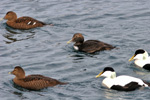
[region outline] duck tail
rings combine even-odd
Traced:
[[[47,25],[54,26],[54,24],[53,24],[49,24]]]
[[[45,25],[54,26],[54,24],[43,24]]]
[[[41,24],[42,22],[42,25],[48,25],[53,26],[55,25],[51,23],[49,24],[48,22],[48,24],[40,21]]]
[[[150,87],[150,82],[142,81],[146,84]]]
[[[66,82],[61,82],[58,84],[63,85],[69,84]]]

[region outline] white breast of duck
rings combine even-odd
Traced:
[[[150,64],[150,59],[146,59],[148,60],[136,60],[134,61],[135,65],[137,65],[139,67],[143,68],[146,64]]]
[[[74,49],[78,51],[79,49],[79,47],[74,45],[74,47],[73,45]]]
[[[135,62],[134,60],[134,62],[137,66],[142,68],[144,65],[149,64],[150,64],[150,56],[149,58],[147,51],[146,53],[146,50],[144,54],[139,54],[134,57]]]

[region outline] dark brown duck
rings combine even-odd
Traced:
[[[25,16],[18,18],[17,17],[16,13],[12,11],[8,11],[10,12],[7,12],[4,18],[4,19],[8,20],[6,23],[7,25],[13,28],[18,29],[29,29],[39,27],[43,27],[41,26],[47,25],[45,23],[37,20],[33,18],[26,16]]]
[[[89,53],[93,53],[99,51],[108,50],[112,50],[110,49],[116,48],[111,45],[97,40],[90,40],[84,41],[84,37],[81,35],[83,34],[77,33],[75,34],[74,34],[71,40],[66,43],[75,42],[74,47],[74,49],[80,51]]]
[[[12,74],[16,76],[13,80],[13,82],[19,86],[20,86],[27,89],[35,90],[39,90],[47,87],[51,87],[57,85],[63,85],[68,83],[64,83],[52,78],[46,77],[42,75],[31,75],[25,76],[25,72],[24,71],[20,66],[16,66],[12,72],[9,73]]]

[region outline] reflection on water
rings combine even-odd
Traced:
[[[78,58],[73,60],[79,60],[85,58],[83,57],[87,57],[98,58],[94,55],[99,55],[100,52],[98,52],[91,54],[86,53],[78,51],[76,51],[72,48],[70,49],[73,49],[74,53],[75,52],[77,53],[74,55],[69,56],[71,57]],[[102,50],[101,52],[103,52]]]
[[[84,55],[80,55],[76,54],[77,55],[72,55],[69,57],[73,57],[73,60],[80,60],[84,59],[85,56]]]
[[[114,100],[113,99],[113,98],[118,99],[119,97],[119,93],[118,95],[117,91],[113,90],[113,93],[112,90],[107,89],[103,89],[105,95],[104,96],[108,99]],[[115,92],[117,93],[114,93]]]
[[[142,68],[137,67],[135,68],[134,68],[133,72],[137,74],[138,75],[143,75],[141,76],[145,75],[149,75],[148,74],[150,75],[150,72],[149,71]]]
[[[149,100],[149,90],[137,90],[133,92],[119,92],[114,90],[106,89],[101,89],[101,81],[97,82],[98,81],[95,77],[104,67],[108,66],[112,66],[116,71],[120,75],[128,75],[140,78],[149,81],[150,79],[148,71],[141,69],[129,64],[128,59],[136,49],[141,48],[145,49],[150,51],[149,45],[150,39],[149,40],[150,20],[149,14],[150,8],[150,0],[1,0],[1,5],[0,7],[1,11],[0,18],[5,16],[6,12],[9,10],[15,11],[19,16],[25,16],[23,15],[31,16],[47,23],[52,23],[56,24],[52,27],[48,26],[27,30],[19,30],[8,27],[4,21],[0,21],[0,77],[1,81],[0,88],[0,97],[5,98],[2,100],[18,100],[22,99],[37,100],[97,100],[114,100],[118,99],[123,100],[129,99],[140,100]],[[16,66],[17,65],[21,65],[28,70],[26,74],[29,75],[33,73],[40,74],[48,76],[67,82],[72,83],[65,86],[58,86],[61,88],[56,88],[56,87],[45,89],[41,91],[33,91],[25,90],[22,88],[14,86],[12,82],[10,82],[14,76],[5,75],[4,73],[12,70],[12,66]],[[120,49],[114,49],[110,51],[105,51],[99,52],[92,54],[82,53],[84,52],[78,52],[73,49],[73,43],[67,46],[66,42],[70,39],[73,34],[78,32],[82,33],[86,36],[86,40],[95,39],[109,43],[115,46]],[[6,96],[10,93],[9,97]]]
[[[107,89],[108,90],[104,89],[104,93],[106,98],[112,100],[122,100],[133,99],[136,94],[135,93],[137,92],[133,91],[126,92],[124,91],[119,91]],[[142,88],[139,88],[141,89],[136,91],[142,91]]]
[[[9,27],[4,28],[7,30],[7,33],[3,34],[4,37],[8,39],[9,40],[5,40],[6,44],[8,44],[18,41],[26,40],[32,38],[34,38],[35,32],[34,32],[31,30],[19,30],[13,29]]]
[[[25,99],[29,99],[27,97],[23,96],[23,93],[15,91],[11,93],[13,93],[13,94],[18,96],[21,100]]]
[[[130,64],[129,63],[129,68],[130,66],[134,73],[135,73],[140,76],[146,75],[150,74],[150,71],[144,69],[139,67],[138,66],[134,64],[134,62]]]
[[[128,95],[125,95],[129,93],[130,94],[133,92],[127,92],[121,91],[119,92],[115,90],[111,90],[107,89],[108,90],[104,89],[104,94],[106,95],[104,95],[107,99],[114,100],[114,99],[117,100],[127,100],[122,98],[122,97],[127,98],[128,98]],[[130,97],[130,96],[129,95],[129,97]]]

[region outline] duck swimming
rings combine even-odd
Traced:
[[[47,77],[42,75],[37,75],[39,74],[25,76],[25,72],[24,71],[20,66],[16,66],[12,72],[9,72],[9,73],[14,75],[16,76],[13,80],[13,82],[19,86],[20,86],[27,89],[35,90],[39,90],[47,87],[51,87],[57,85],[63,85],[68,83],[64,83],[52,78]]]
[[[74,47],[74,49],[80,51],[88,53],[93,53],[99,51],[108,50],[112,50],[110,49],[116,48],[111,45],[97,40],[90,40],[84,41],[84,38],[82,34],[81,33],[78,33],[74,34],[71,40],[66,43],[75,42]]]
[[[134,60],[135,65],[136,65],[141,68],[143,68],[147,70],[150,70],[150,58],[147,52],[148,51],[146,51],[142,49],[137,49],[139,50],[136,50],[135,54],[128,60],[130,61]]]
[[[18,18],[17,17],[16,13],[12,11],[9,11],[9,13],[8,11],[3,19],[7,20],[6,24],[11,27],[17,29],[30,29],[38,27],[43,27],[41,26],[48,25],[43,22],[37,20],[33,18],[26,16],[25,16]]]
[[[105,67],[103,71],[96,76],[96,78],[101,77],[101,76],[106,77],[102,82],[102,84],[106,87],[110,89],[112,89],[120,91],[132,91],[137,89],[141,87],[146,87],[150,86],[150,83],[144,81],[138,78],[133,77],[131,76],[123,75],[116,77],[116,73],[112,67]]]

